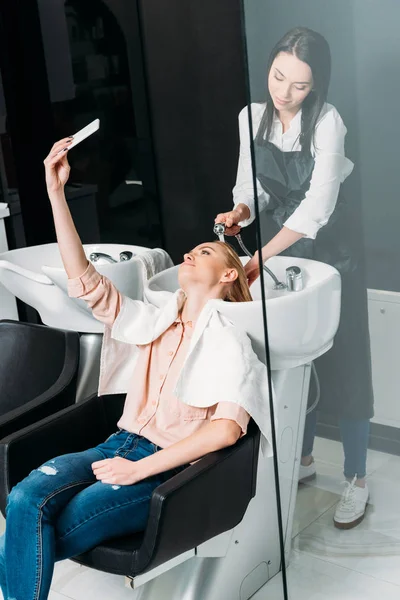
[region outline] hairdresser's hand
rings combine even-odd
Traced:
[[[249,218],[250,216],[250,210],[247,205],[243,204],[238,204],[234,210],[224,213],[219,213],[215,219],[215,223],[225,223],[225,235],[229,236],[233,236],[238,234],[242,230],[238,223]]]
[[[259,255],[257,251],[251,259],[246,264],[244,268],[248,281],[250,287],[254,281],[258,278],[260,274],[259,263]]]
[[[259,263],[259,255],[258,250],[251,259],[246,264],[244,268],[248,279],[249,287],[258,278],[260,274]],[[273,256],[269,247],[269,245],[265,245],[262,250],[262,260],[263,264]]]
[[[142,461],[132,461],[119,457],[114,457],[116,458],[102,460],[92,463],[92,470],[97,479],[106,484],[119,485],[131,485],[146,478],[147,477],[142,466],[143,465]]]
[[[70,166],[66,156],[69,146],[72,142],[73,138],[65,138],[59,141],[54,144],[48,156],[44,161],[46,178],[47,189],[49,194],[56,192],[64,188],[69,176],[70,170]]]

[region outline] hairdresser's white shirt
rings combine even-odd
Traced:
[[[219,300],[211,300],[204,307],[195,326],[188,354],[186,358],[174,392],[179,399],[189,405],[197,407],[210,407],[224,400],[236,403],[245,409],[258,425],[264,438],[268,443],[267,452],[271,453],[271,433],[267,368],[258,358],[253,350],[250,339],[246,333],[235,326],[218,311]],[[174,293],[164,291],[156,292],[146,288],[145,293],[147,303],[133,300],[124,296],[120,311],[112,327],[105,327],[102,351],[99,387],[99,394],[126,393],[131,383],[132,374],[137,355],[137,346],[151,343],[170,327],[177,317],[184,298],[184,293],[181,289]]]
[[[326,225],[335,207],[341,184],[353,170],[354,164],[345,157],[344,142],[347,130],[336,108],[326,103],[323,108],[316,126],[314,140],[311,149],[315,164],[309,189],[305,197],[298,207],[284,224],[288,228],[304,235],[314,240],[320,228]],[[234,207],[243,202],[250,208],[250,218],[240,223],[242,227],[249,225],[255,218],[254,195],[250,146],[250,139],[247,106],[239,113],[240,151],[236,184],[233,190]],[[289,130],[282,134],[282,125],[276,114],[272,127],[270,141],[284,152],[300,151],[299,137],[301,130],[301,111],[292,119]],[[253,135],[256,136],[266,104],[254,104],[251,107]],[[268,207],[270,197],[262,188],[260,183],[257,179],[257,191],[259,210],[262,211]]]

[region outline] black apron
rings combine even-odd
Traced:
[[[367,419],[373,417],[373,401],[367,297],[363,259],[363,240],[359,214],[352,214],[351,207],[340,192],[334,212],[326,225],[320,229],[315,240],[302,238],[280,255],[307,258],[327,263],[335,267],[341,273],[342,285],[341,317],[333,348],[314,362],[320,382],[321,390],[319,409],[322,413],[335,415],[339,418]],[[309,188],[315,162],[311,152],[303,153],[297,151],[283,152],[269,141],[255,140],[255,151],[257,178],[263,189],[270,197],[268,208],[272,217],[269,221],[268,240],[280,231],[286,221],[293,213],[304,198]],[[266,242],[262,230],[263,244]]]

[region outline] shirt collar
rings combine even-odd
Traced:
[[[302,109],[300,109],[296,115],[293,118],[290,123],[289,130],[296,126],[296,127],[300,125],[301,127],[301,121]],[[277,111],[274,111],[273,120],[273,124],[276,125],[280,125],[281,127],[281,122],[276,112]]]

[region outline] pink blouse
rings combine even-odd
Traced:
[[[165,448],[191,435],[208,422],[219,419],[233,420],[241,427],[242,435],[246,433],[250,417],[244,409],[233,402],[223,401],[208,408],[196,408],[183,403],[173,393],[190,345],[193,328],[192,321],[183,322],[178,318],[158,339],[149,344],[138,346],[139,353],[126,399],[122,416],[117,425],[121,428],[133,433],[139,434],[160,447]],[[108,326],[112,326],[119,312],[122,299],[120,294],[111,281],[97,272],[91,263],[80,277],[68,280],[69,295],[86,301],[91,308],[94,316]]]

